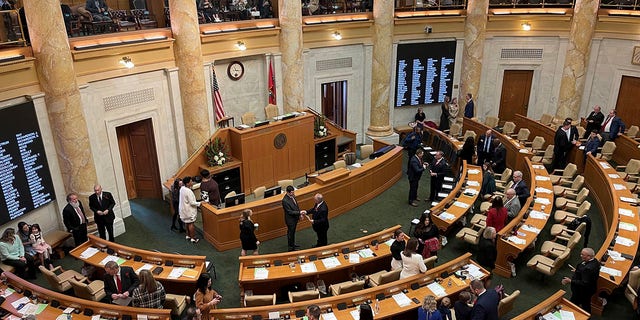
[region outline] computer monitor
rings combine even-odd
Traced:
[[[262,126],[267,125],[269,124],[269,120],[265,120],[263,121],[258,121],[254,123],[254,127],[258,127]]]
[[[279,194],[283,191],[282,190],[281,186],[276,186],[265,190],[264,197],[265,198],[271,197]]]
[[[225,208],[227,208],[241,204],[244,204],[245,202],[245,195],[244,193],[240,193],[233,196],[226,197],[224,201],[225,203]]]

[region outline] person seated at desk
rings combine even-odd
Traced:
[[[0,258],[3,263],[15,267],[15,273],[21,278],[29,280],[36,279],[36,272],[33,258],[31,256],[25,255],[24,247],[21,241],[15,237],[15,229],[7,227],[0,238]]]
[[[439,245],[439,231],[437,227],[431,223],[430,217],[428,213],[422,213],[418,224],[415,228],[414,235],[419,241],[419,246],[417,252],[422,254],[424,258],[437,255],[437,248]],[[428,250],[424,250],[426,245]]]
[[[397,270],[402,268],[402,259],[401,254],[404,250],[406,245],[404,232],[400,228],[394,232],[394,237],[395,240],[390,247],[392,257],[391,264],[391,270]]]
[[[600,145],[600,140],[598,136],[597,130],[592,130],[590,133],[585,146],[584,153],[584,159],[586,162],[586,158],[588,154],[595,156],[597,152],[597,150]]]
[[[105,1],[106,0],[87,0],[85,6],[86,8],[91,14],[94,22],[111,22],[112,20],[107,13],[109,9]]]
[[[166,296],[165,290],[162,284],[154,279],[152,273],[148,270],[141,270],[139,275],[140,281],[140,285],[133,290],[132,296],[133,300],[131,304],[135,307],[146,308],[151,308],[162,309]]]
[[[417,253],[419,242],[417,238],[411,238],[407,243],[405,248],[401,255],[402,261],[402,270],[400,274],[400,279],[407,278],[427,271],[427,268],[424,262],[423,256]]]
[[[103,279],[104,283],[104,290],[106,294],[106,298],[112,303],[123,305],[128,305],[133,292],[140,283],[139,279],[132,267],[120,266],[114,261],[110,261],[106,263],[104,268],[105,274]]]
[[[521,171],[517,171],[513,172],[513,179],[514,185],[513,183],[512,187],[515,191],[521,205],[521,206],[525,204],[527,199],[530,195],[530,192],[528,187],[526,183],[522,178],[523,176]]]

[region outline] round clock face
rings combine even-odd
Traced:
[[[244,72],[244,67],[242,63],[238,61],[233,61],[235,62],[230,63],[228,67],[227,71],[229,78],[235,81],[239,80],[243,76]]]

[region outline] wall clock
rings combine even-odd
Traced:
[[[241,79],[244,74],[244,67],[242,63],[238,61],[234,61],[229,64],[227,71],[228,75],[231,80],[237,81],[237,80]]]

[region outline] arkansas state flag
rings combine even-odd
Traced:
[[[270,59],[269,68],[268,90],[269,94],[269,104],[276,104],[276,95],[275,80],[273,68],[273,59]]]

